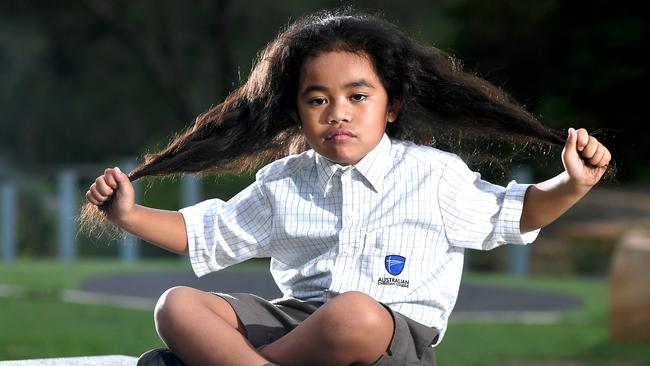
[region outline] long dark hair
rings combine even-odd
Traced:
[[[132,181],[143,177],[202,172],[242,172],[269,160],[300,152],[308,148],[295,117],[297,91],[301,68],[305,59],[332,50],[362,53],[370,58],[391,102],[400,101],[401,109],[395,123],[388,125],[387,134],[393,138],[410,140],[420,144],[450,147],[449,141],[453,136],[471,139],[504,140],[551,145],[564,143],[563,134],[547,128],[499,88],[471,73],[464,72],[458,59],[436,48],[417,42],[392,23],[378,16],[343,9],[335,11],[324,11],[309,15],[288,26],[260,52],[248,80],[219,104],[197,117],[193,125],[179,134],[160,152],[146,155],[143,163],[128,174]],[[82,225],[91,226],[102,220],[96,207],[88,204],[81,216]]]

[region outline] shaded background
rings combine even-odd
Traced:
[[[255,54],[289,21],[314,10],[352,4],[362,9],[378,10],[422,41],[459,56],[467,68],[507,90],[547,125],[554,128],[583,127],[596,131],[612,152],[619,172],[612,181],[600,183],[582,202],[545,230],[527,255],[530,261],[529,278],[483,272],[507,272],[512,250],[507,246],[487,253],[470,251],[467,268],[481,273],[466,273],[462,283],[497,285],[536,291],[547,290],[579,297],[584,305],[579,311],[562,313],[557,324],[525,324],[515,321],[488,324],[456,320],[438,351],[441,364],[466,365],[646,365],[650,359],[648,343],[624,344],[612,342],[608,330],[608,271],[612,254],[628,228],[650,226],[650,147],[645,115],[648,55],[648,15],[642,2],[541,0],[537,1],[496,0],[392,1],[268,1],[72,0],[63,2],[0,0],[0,194],[9,181],[16,187],[16,261],[0,264],[0,359],[115,353],[137,355],[146,349],[162,346],[153,329],[150,305],[145,311],[70,302],[67,290],[84,288],[94,279],[129,273],[190,273],[186,260],[151,260],[172,255],[151,245],[140,245],[140,255],[148,261],[116,262],[122,243],[79,233],[75,239],[80,260],[71,262],[41,261],[59,257],[60,173],[71,169],[78,176],[77,202],[84,202],[84,191],[106,167],[118,165],[163,147],[172,136],[247,78]],[[182,198],[179,179],[144,181],[142,203],[157,208],[178,209]],[[229,198],[252,180],[251,176],[211,176],[200,181],[203,197]],[[534,155],[527,159],[534,180],[546,179],[561,170],[558,148],[547,156]],[[261,261],[241,264],[266,273],[269,263]],[[503,184],[503,173],[481,170],[483,174]],[[626,281],[638,285],[637,294],[647,293],[647,281]],[[491,292],[475,302],[503,300]],[[632,316],[649,312],[643,303],[637,311],[625,311]]]
[[[619,171],[611,185],[619,189],[647,190],[650,174],[648,134],[644,109],[648,71],[648,17],[641,4],[610,1],[494,1],[472,0],[421,1],[278,1],[113,1],[91,0],[59,2],[39,1],[4,1],[0,3],[0,176],[12,176],[19,184],[18,248],[20,256],[51,256],[55,255],[56,173],[70,167],[81,172],[79,199],[83,203],[83,191],[105,167],[118,165],[127,157],[136,157],[163,147],[174,134],[192,122],[195,116],[218,102],[247,77],[256,53],[289,21],[314,10],[352,4],[361,9],[378,10],[412,34],[415,38],[459,56],[468,70],[473,71],[507,90],[547,125],[554,128],[583,127],[596,132],[612,151]],[[178,182],[169,180],[147,185],[143,202],[154,207],[178,209]],[[214,177],[203,182],[205,196],[226,198],[249,182],[252,177]],[[547,178],[562,169],[557,152],[532,164],[535,181]],[[107,255],[117,249],[80,235],[82,255]],[[147,246],[144,254],[165,255]]]

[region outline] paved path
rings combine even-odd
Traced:
[[[157,272],[142,274],[117,274],[88,281],[80,289],[86,293],[118,296],[124,299],[142,299],[147,307],[152,307],[158,297],[168,288],[181,285],[188,286],[208,291],[231,292],[250,292],[269,299],[280,297],[281,294],[268,271],[242,269],[232,270],[227,269],[198,278],[192,273],[166,272]],[[460,288],[459,297],[451,320],[502,320],[517,320],[525,322],[551,322],[557,318],[557,312],[581,308],[582,304],[580,299],[572,296],[537,290],[514,289],[501,287],[463,283]]]

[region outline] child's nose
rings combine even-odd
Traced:
[[[343,122],[350,122],[350,113],[348,108],[342,103],[338,103],[332,102],[329,109],[327,119],[328,124]]]

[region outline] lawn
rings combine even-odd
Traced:
[[[504,324],[479,324],[451,322],[444,340],[437,349],[438,362],[442,365],[459,365],[486,366],[490,365],[561,366],[635,366],[650,365],[650,342],[634,344],[615,344],[609,340],[607,324],[607,283],[602,280],[592,280],[567,277],[539,277],[519,279],[497,274],[473,274],[465,275],[464,281],[468,282],[534,289],[541,289],[576,295],[583,299],[585,305],[583,309],[565,313],[560,323],[541,325]]]
[[[180,271],[190,271],[187,263],[172,260],[158,262],[124,263],[109,261],[85,261],[67,264],[54,262],[24,261],[0,265],[0,284],[18,286],[24,288],[24,293],[18,297],[0,297],[0,360],[88,355],[123,354],[136,356],[148,349],[162,346],[153,327],[152,311],[131,310],[105,306],[72,304],[58,301],[61,289],[75,289],[86,279],[116,272],[161,270]]]
[[[106,306],[72,304],[59,301],[58,296],[62,289],[75,288],[86,279],[115,272],[161,270],[190,271],[186,262],[168,261],[125,264],[106,261],[84,261],[68,264],[49,262],[21,262],[0,265],[0,284],[20,286],[26,289],[20,297],[0,297],[0,360],[65,356],[114,354],[138,355],[147,349],[162,346],[154,331],[151,311],[130,310]],[[547,366],[620,365],[625,366],[650,365],[650,343],[626,345],[614,344],[607,339],[607,284],[603,281],[568,278],[535,277],[521,280],[501,275],[470,273],[463,280],[469,282],[527,288],[538,288],[577,295],[584,300],[585,309],[567,313],[559,324],[533,325],[509,324],[484,324],[452,322],[443,342],[437,349],[439,365],[506,365]]]

